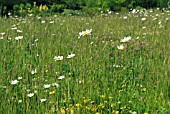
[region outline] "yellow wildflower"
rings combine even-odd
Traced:
[[[39,7],[39,11],[41,12],[43,7],[42,8],[42,3]]]
[[[34,7],[36,7],[36,2],[34,2]]]
[[[101,95],[101,98],[105,98],[105,95]]]
[[[124,90],[119,90],[119,92],[122,92]]]
[[[112,113],[115,113],[117,111],[113,110]]]
[[[122,102],[119,101],[116,103],[120,104]]]
[[[43,5],[42,9],[46,11],[48,10],[48,9],[47,5]]]
[[[127,85],[122,85],[122,89],[123,88]]]
[[[82,106],[80,105],[82,104],[78,103],[76,104],[75,105],[75,106],[80,107]]]
[[[61,109],[61,114],[65,114],[66,113],[64,109]]]
[[[116,111],[115,114],[119,114],[119,111]]]
[[[113,103],[112,102],[111,107],[115,107],[117,105]]]
[[[84,107],[88,110],[90,110],[90,108],[88,106]]]
[[[111,99],[114,98],[110,96],[107,98]]]
[[[101,103],[97,106],[100,107],[104,108],[105,107],[103,103]]]
[[[44,71],[47,73],[48,71],[49,70]]]
[[[72,108],[70,111],[70,114],[74,114],[74,110]]]
[[[89,101],[85,99],[84,98],[84,103],[87,103]]]
[[[146,88],[143,88],[144,93],[146,90]]]
[[[131,104],[134,102],[131,101],[127,101]]]
[[[52,95],[50,94],[55,94],[55,91],[50,91],[49,94]]]

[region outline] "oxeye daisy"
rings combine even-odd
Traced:
[[[116,47],[120,50],[124,50],[125,49],[124,45],[120,45]]]
[[[27,94],[28,97],[30,97],[34,96],[34,93],[31,93]]]
[[[12,80],[10,83],[13,85],[17,84],[19,81],[17,80]]]
[[[59,60],[63,60],[63,56],[55,56],[54,59],[55,61]]]

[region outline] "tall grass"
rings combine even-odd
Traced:
[[[148,114],[154,114],[158,113],[163,114],[168,114],[170,106],[170,69],[169,67],[170,63],[169,59],[170,51],[170,27],[170,11],[161,12],[156,10],[152,12],[149,10],[134,13],[130,12],[126,14],[119,13],[114,13],[110,15],[102,15],[93,17],[67,16],[56,16],[43,17],[31,16],[10,18],[8,19],[0,18],[0,31],[1,35],[0,44],[0,97],[1,103],[0,113],[4,114],[23,113],[28,113],[49,114],[53,113],[86,114],[92,113],[97,114],[117,113],[128,114]],[[79,37],[79,32],[87,29],[92,29],[92,34]],[[129,36],[132,38],[127,42],[120,42],[123,38]],[[63,60],[54,60],[54,56],[64,56]],[[116,47],[122,44],[124,45],[123,51]],[[19,41],[15,38],[19,36],[24,36]],[[76,54],[71,58],[66,58],[70,54]],[[10,84],[15,80],[19,81],[18,83]],[[33,92],[33,96],[27,96]]]

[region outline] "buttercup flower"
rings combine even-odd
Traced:
[[[50,91],[49,94],[52,95],[50,94],[55,94],[55,91]]]

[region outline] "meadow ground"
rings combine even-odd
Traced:
[[[49,114],[53,113],[62,114],[120,114],[170,114],[170,100],[170,11],[160,11],[155,9],[146,11],[135,11],[127,13],[114,13],[106,15],[105,14],[92,17],[74,16],[60,16],[56,15],[52,16],[44,17],[35,16],[30,14],[24,18],[17,17],[6,19],[0,17],[0,94],[0,114],[20,114],[24,113],[31,114]]]

